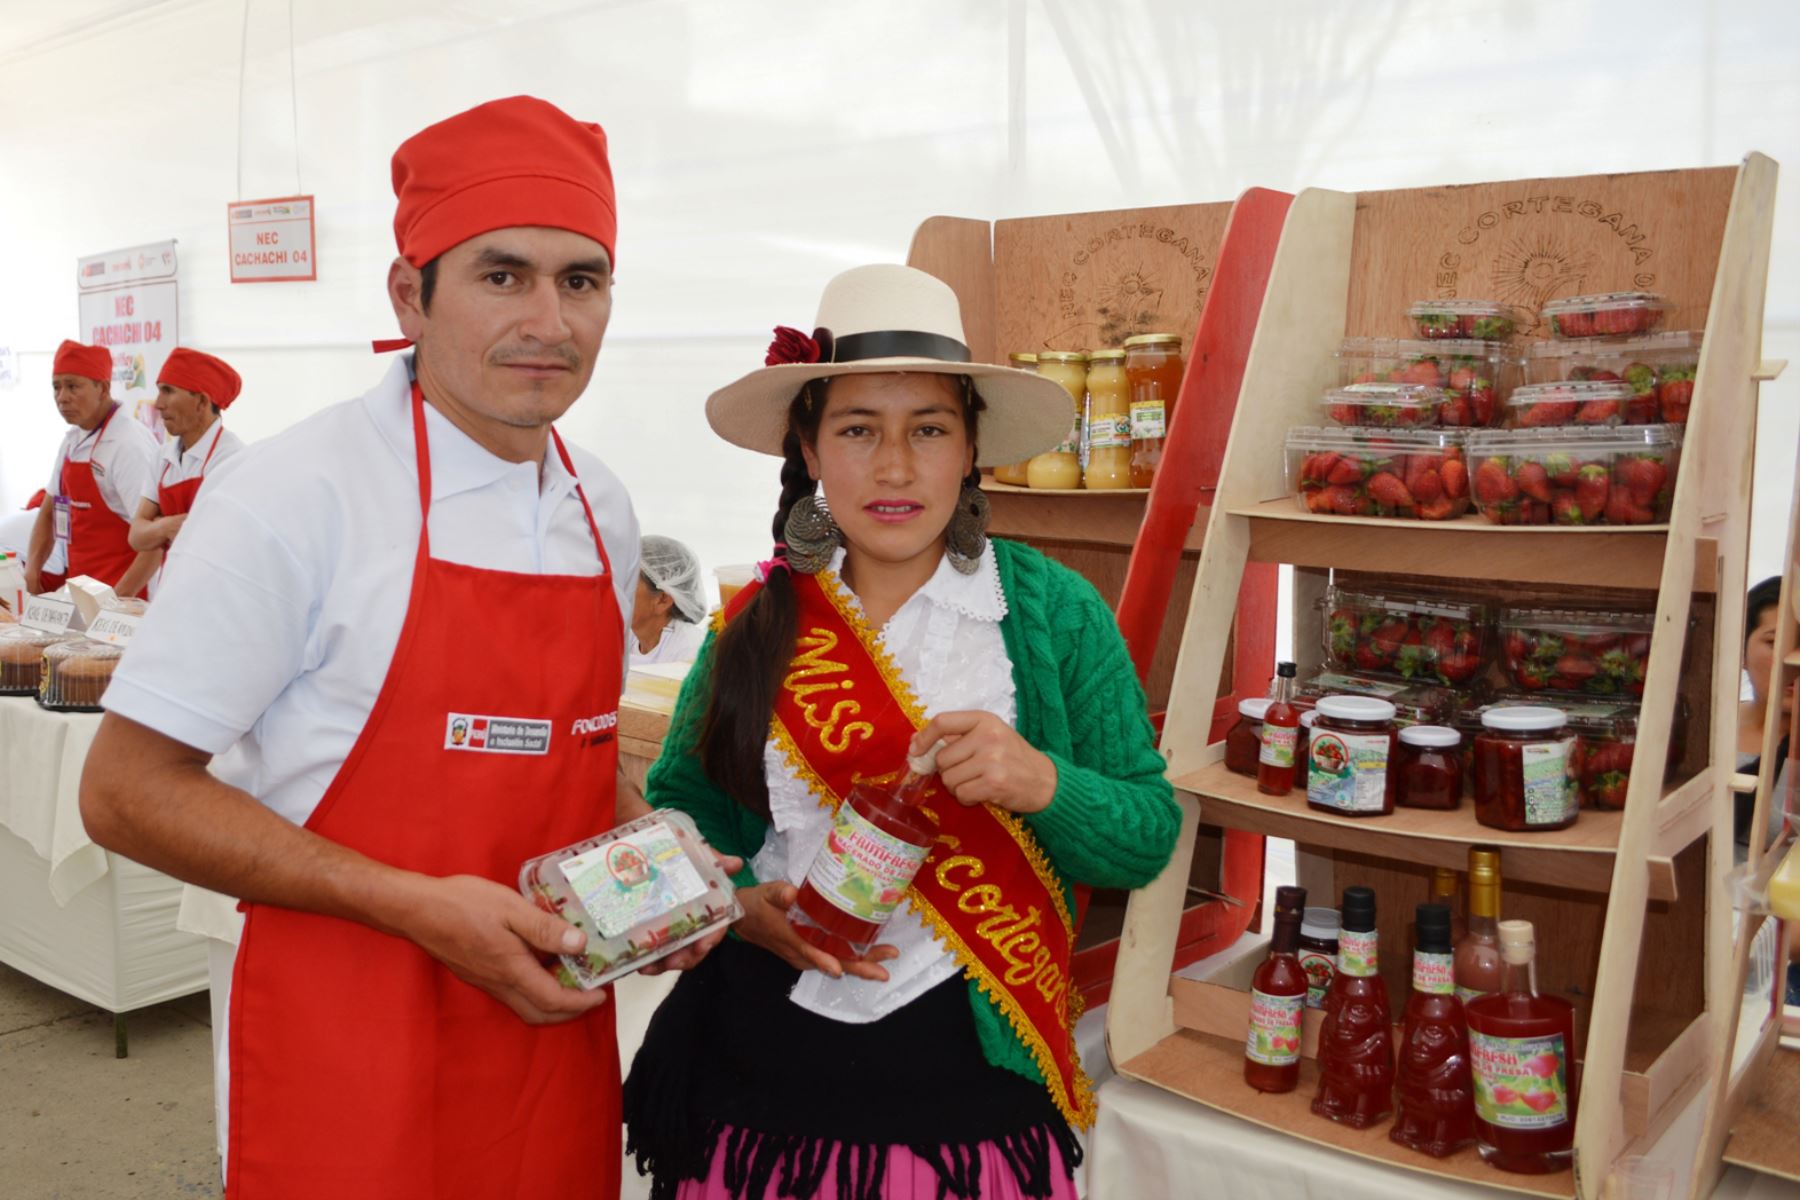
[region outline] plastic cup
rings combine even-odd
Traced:
[[[1618,1160],[1607,1180],[1605,1191],[1606,1200],[1672,1200],[1675,1190],[1675,1172],[1671,1166],[1640,1156],[1629,1156]]]
[[[728,608],[734,596],[754,579],[756,569],[754,564],[721,565],[715,568],[714,573],[719,586],[721,608]]]

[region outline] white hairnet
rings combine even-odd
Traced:
[[[673,538],[657,535],[647,535],[641,538],[641,570],[654,588],[671,596],[677,613],[681,619],[697,624],[704,620],[707,610],[698,557],[687,547]]]

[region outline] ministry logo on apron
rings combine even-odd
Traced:
[[[543,755],[548,753],[552,731],[551,721],[526,718],[454,713],[447,715],[444,749],[509,754]]]

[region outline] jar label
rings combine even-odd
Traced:
[[[1278,768],[1290,768],[1294,766],[1299,732],[1298,727],[1283,727],[1264,723],[1261,728],[1260,762]]]
[[[1569,1122],[1565,1049],[1561,1034],[1527,1038],[1496,1037],[1471,1030],[1470,1041],[1476,1112],[1483,1121],[1500,1128],[1544,1130]]]
[[[900,903],[931,847],[912,845],[871,824],[846,801],[839,806],[825,845],[819,850],[806,879],[829,903],[857,919],[876,924],[884,923]]]
[[[1301,1025],[1305,996],[1273,996],[1252,988],[1246,1055],[1252,1061],[1269,1066],[1288,1066],[1298,1061],[1301,1047]]]
[[[1067,437],[1058,445],[1056,453],[1079,454],[1082,448],[1082,429],[1083,423],[1081,415],[1077,413],[1074,417],[1071,429]]]
[[[1303,949],[1298,955],[1301,967],[1308,976],[1309,984],[1306,1000],[1306,1008],[1321,1009],[1335,971],[1335,956],[1322,951]]]
[[[1090,417],[1088,424],[1088,444],[1091,450],[1129,447],[1131,439],[1131,426],[1129,417],[1121,414]]]
[[[662,917],[706,895],[708,888],[670,827],[660,821],[559,863],[560,871],[605,939],[617,938],[634,927]]]
[[[1522,748],[1525,819],[1528,826],[1562,824],[1575,815],[1577,802],[1575,781],[1570,772],[1571,753],[1574,742],[1572,738],[1554,742],[1529,743]]]
[[[1377,813],[1385,810],[1388,761],[1390,742],[1388,734],[1355,734],[1315,728],[1309,748],[1308,799],[1310,803],[1349,813]]]
[[[1129,420],[1130,436],[1136,440],[1162,439],[1166,434],[1166,411],[1164,402],[1159,399],[1148,401],[1135,401],[1131,403]]]
[[[1454,992],[1465,1007],[1476,999],[1493,993],[1457,985]]]
[[[1367,977],[1378,974],[1378,934],[1374,931],[1363,932],[1340,930],[1337,972],[1351,976]]]
[[[1439,995],[1449,995],[1455,992],[1453,965],[1453,955],[1446,953],[1415,951],[1413,965],[1413,989],[1421,993]]]

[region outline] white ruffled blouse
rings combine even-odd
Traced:
[[[1016,708],[1012,668],[999,624],[1008,612],[994,552],[987,547],[974,574],[962,575],[945,558],[930,579],[893,616],[879,634],[883,645],[929,717],[952,711],[989,711],[1015,726]],[[953,956],[919,915],[903,905],[891,918],[880,940],[899,949],[899,957],[884,964],[891,978],[885,983],[846,977],[834,980],[818,971],[805,971],[790,995],[794,1003],[820,1015],[851,1023],[869,1023],[893,1012],[959,973]],[[832,817],[788,764],[779,746],[772,739],[765,748],[765,771],[770,797],[771,824],[764,845],[751,864],[759,880],[785,879],[799,886],[829,832]],[[845,554],[840,548],[828,570],[840,573]],[[861,603],[845,586],[845,591],[860,612]]]

